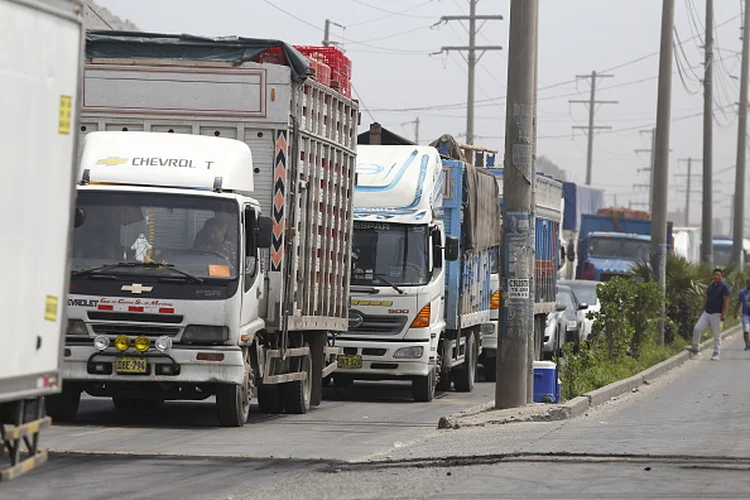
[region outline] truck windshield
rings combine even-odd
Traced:
[[[429,234],[427,225],[409,225],[373,222],[354,222],[354,241],[352,259],[352,273],[351,284],[356,285],[384,285],[383,281],[378,279],[379,275],[395,286],[423,285],[427,283],[429,278],[428,262]]]
[[[727,245],[718,244],[714,243],[713,248],[714,259],[714,264],[718,265],[725,266],[729,265],[732,261],[732,248],[731,244]]]
[[[183,272],[199,277],[226,279],[235,277],[238,271],[239,213],[237,204],[231,200],[191,195],[103,191],[78,191],[76,207],[85,213],[84,223],[75,229],[72,265],[74,272],[120,263],[166,263]],[[132,265],[108,267],[105,274],[154,274],[175,277],[175,273],[157,266]]]
[[[650,241],[635,239],[595,237],[591,239],[589,250],[589,256],[597,258],[603,258],[620,259],[636,261],[648,261],[650,249]]]

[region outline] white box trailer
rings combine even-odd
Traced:
[[[235,343],[247,354],[251,381],[262,411],[300,413],[320,403],[323,378],[336,368],[333,332],[346,331],[348,320],[348,295],[352,233],[352,206],[358,114],[356,102],[306,76],[307,62],[293,47],[277,41],[230,38],[215,39],[140,33],[88,32],[80,136],[96,131],[188,134],[237,140],[247,144],[252,154],[252,190],[241,194],[258,201],[261,214],[271,217],[272,243],[268,252],[261,251],[264,284],[257,297],[259,322],[241,331]],[[112,342],[117,335],[138,332],[153,336],[168,329],[176,349],[182,347],[189,314],[172,325],[148,316],[101,316],[102,302],[131,292],[96,290],[83,278],[68,312],[80,322],[67,338],[73,355],[66,361],[65,380],[71,380],[74,391],[59,408],[61,417],[73,419],[81,391],[97,396],[112,396],[119,407],[150,396],[162,399],[202,399],[216,392],[210,383],[246,385],[232,377],[186,380],[188,369],[197,362],[184,359],[182,375],[97,373],[85,362],[96,335],[106,330]],[[180,223],[161,222],[143,235],[151,246],[165,247],[199,228],[195,221]],[[103,150],[95,165],[144,167],[144,162],[114,151],[109,155]],[[251,59],[271,46],[284,54],[289,64],[254,63]],[[133,391],[133,384],[171,383],[184,385],[161,394]],[[220,415],[223,425],[244,425],[249,405],[249,399],[236,419]],[[290,363],[292,359],[312,363],[312,376]],[[302,394],[284,388],[303,383]],[[192,309],[206,304],[194,296]],[[149,297],[159,299],[156,289],[148,292]],[[74,271],[73,286],[79,285]]]
[[[0,257],[5,264],[0,309],[3,325],[0,329],[0,421],[2,433],[0,455],[10,460],[10,467],[2,470],[0,479],[10,479],[46,460],[46,452],[37,448],[38,430],[50,424],[43,414],[43,396],[59,391],[67,290],[71,226],[74,198],[74,163],[82,55],[83,30],[80,3],[71,1],[0,0],[0,132],[0,149],[4,156],[0,180],[0,210],[5,215]],[[24,437],[28,439],[26,452],[21,449]]]

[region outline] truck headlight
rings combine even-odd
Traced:
[[[222,326],[194,325],[190,325],[186,327],[182,336],[182,341],[189,344],[194,343],[222,343],[227,341],[229,337],[229,331],[227,327]]]
[[[115,346],[117,350],[123,352],[129,349],[130,345],[130,340],[126,335],[122,335],[115,338],[114,342],[114,346]]]
[[[155,344],[155,348],[159,351],[163,353],[169,350],[172,346],[172,342],[171,337],[163,336],[156,339]]]
[[[104,335],[97,335],[94,339],[94,347],[99,351],[103,351],[107,349],[110,345],[110,341],[108,337]]]
[[[577,322],[574,320],[568,320],[567,322],[566,329],[569,331],[577,330],[578,326]]]
[[[135,339],[134,345],[136,349],[140,352],[147,352],[150,347],[151,343],[149,338],[144,336],[140,336]]]
[[[399,359],[417,359],[422,357],[424,350],[423,346],[412,346],[410,347],[403,347],[396,350],[393,357]]]
[[[71,336],[88,336],[88,331],[83,320],[77,319],[69,319],[66,331],[66,335]]]

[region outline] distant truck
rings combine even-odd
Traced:
[[[425,402],[432,400],[437,388],[448,389],[453,382],[457,391],[469,391],[473,389],[483,335],[493,330],[490,320],[490,252],[499,245],[499,211],[497,203],[487,203],[499,197],[494,176],[453,157],[439,145],[453,143],[451,137],[444,137],[435,144],[444,154],[442,158],[436,147],[409,145],[359,145],[357,156],[357,184],[354,197],[354,251],[348,331],[336,339],[341,351],[333,378],[335,384],[347,386],[357,379],[411,379],[413,400]]]
[[[579,253],[577,247],[579,242],[581,229],[581,222],[584,215],[595,215],[599,209],[604,208],[604,190],[584,185],[579,185],[572,182],[563,182],[562,188],[563,196],[563,221],[561,234],[562,238],[562,251],[563,263],[561,275],[568,280],[575,278],[579,264]]]
[[[4,462],[0,469],[0,480],[10,480],[47,461],[47,451],[39,448],[39,433],[51,424],[44,414],[44,397],[61,391],[61,371],[72,232],[74,219],[74,176],[83,53],[82,5],[78,2],[62,0],[42,2],[27,0],[0,0],[0,18],[3,28],[0,34],[0,93],[3,97],[3,108],[0,114],[0,150],[4,154],[0,187],[0,209],[5,216],[0,256],[5,264],[3,272],[4,293],[0,308],[2,318],[0,360],[0,457]]]
[[[112,399],[117,409],[150,408],[169,400],[202,400],[215,395],[219,422],[226,427],[245,425],[252,399],[256,397],[262,412],[304,413],[321,402],[322,378],[336,369],[334,334],[347,329],[352,229],[352,194],[354,189],[357,102],[309,77],[307,60],[292,47],[280,41],[112,32],[88,32],[85,74],[86,95],[79,129],[85,134],[79,177],[78,208],[86,213],[86,221],[76,230],[65,355],[63,393],[49,402],[49,408],[61,421],[75,418],[82,392]],[[284,55],[286,64],[252,62],[270,48]]]
[[[640,218],[620,216],[620,210],[600,209],[600,215],[583,215],[581,219],[581,228],[578,246],[578,267],[576,278],[589,280],[606,281],[615,276],[622,276],[632,274],[632,266],[637,263],[650,261],[652,223],[647,212],[629,214]],[[670,250],[672,246],[672,223],[670,222],[667,229],[667,245]]]
[[[696,263],[700,262],[701,256],[701,227],[676,227],[673,229],[674,247],[674,253],[685,258],[692,263]]]

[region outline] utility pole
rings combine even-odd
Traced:
[[[656,137],[656,129],[654,128],[647,130],[641,130],[640,133],[642,134],[646,133],[651,135],[650,149],[635,149],[636,154],[645,153],[649,153],[649,167],[647,168],[638,169],[639,172],[649,171],[649,182],[648,186],[649,190],[648,204],[649,210],[653,212],[653,186],[654,164],[655,141]]]
[[[573,126],[573,130],[580,129],[588,130],[587,162],[586,181],[586,185],[591,185],[592,181],[593,147],[594,130],[611,129],[611,126],[595,126],[595,109],[597,104],[617,104],[619,101],[596,101],[596,88],[597,78],[609,78],[615,76],[610,74],[598,74],[595,70],[589,75],[577,75],[577,79],[590,79],[590,97],[588,101],[584,100],[570,100],[569,103],[587,104],[589,112],[589,121],[588,126]]]
[[[692,165],[693,157],[678,159],[678,163],[687,162],[687,174],[675,174],[675,177],[686,177],[687,186],[686,187],[685,216],[685,225],[689,227],[689,221],[690,205],[691,183],[693,174],[692,171]],[[701,161],[699,158],[697,161]]]
[[[741,271],[744,267],[743,250],[744,227],[742,222],[744,217],[746,155],[747,120],[748,96],[748,60],[750,49],[750,0],[745,0],[743,31],[743,43],[741,67],[738,126],[737,155],[735,189],[733,205],[733,220],[738,223],[732,225],[733,233],[732,261],[738,263]]]
[[[469,21],[469,42],[468,46],[443,46],[440,52],[460,51],[463,57],[464,50],[468,53],[464,58],[467,63],[468,71],[467,108],[466,141],[470,145],[474,143],[474,118],[475,96],[475,75],[476,65],[479,61],[486,51],[497,50],[502,50],[502,47],[498,45],[490,45],[476,46],[476,36],[484,23],[477,28],[476,21],[503,20],[503,15],[476,15],[476,6],[479,0],[469,0],[470,8],[469,16],[459,15],[442,16],[436,25],[442,23],[446,23],[450,21]],[[481,51],[478,55],[476,51]]]
[[[501,281],[504,291],[504,306],[502,310],[502,325],[497,360],[497,379],[495,397],[495,408],[509,408],[525,405],[528,401],[529,378],[532,368],[529,364],[529,343],[534,331],[533,305],[534,275],[533,269],[534,237],[533,190],[537,168],[534,159],[536,110],[534,106],[535,98],[538,0],[511,0],[510,13],[507,96],[505,136],[504,174],[505,178],[503,217],[503,260]]]
[[[668,201],[668,182],[671,105],[674,15],[674,0],[663,0],[660,55],[660,63],[658,85],[656,132],[653,179],[651,252],[652,256],[652,268],[654,272],[654,278],[658,280],[662,294],[666,294],[667,221]],[[664,328],[666,308],[664,301],[660,301],[659,332],[660,346],[665,344]]]
[[[704,97],[703,120],[703,180],[701,261],[709,264],[713,262],[712,199],[712,134],[713,116],[712,112],[713,104],[712,91],[713,71],[713,0],[706,0],[705,38],[704,57]]]
[[[415,120],[410,121],[402,123],[401,124],[402,126],[412,124],[414,125],[415,137],[415,143],[419,145],[419,134],[420,118],[416,116]]]
[[[330,38],[330,29],[331,25],[333,25],[340,28],[345,29],[345,26],[331,21],[330,19],[325,20],[324,34],[324,38],[322,41],[322,45],[325,46],[338,45],[338,42],[332,41]]]

